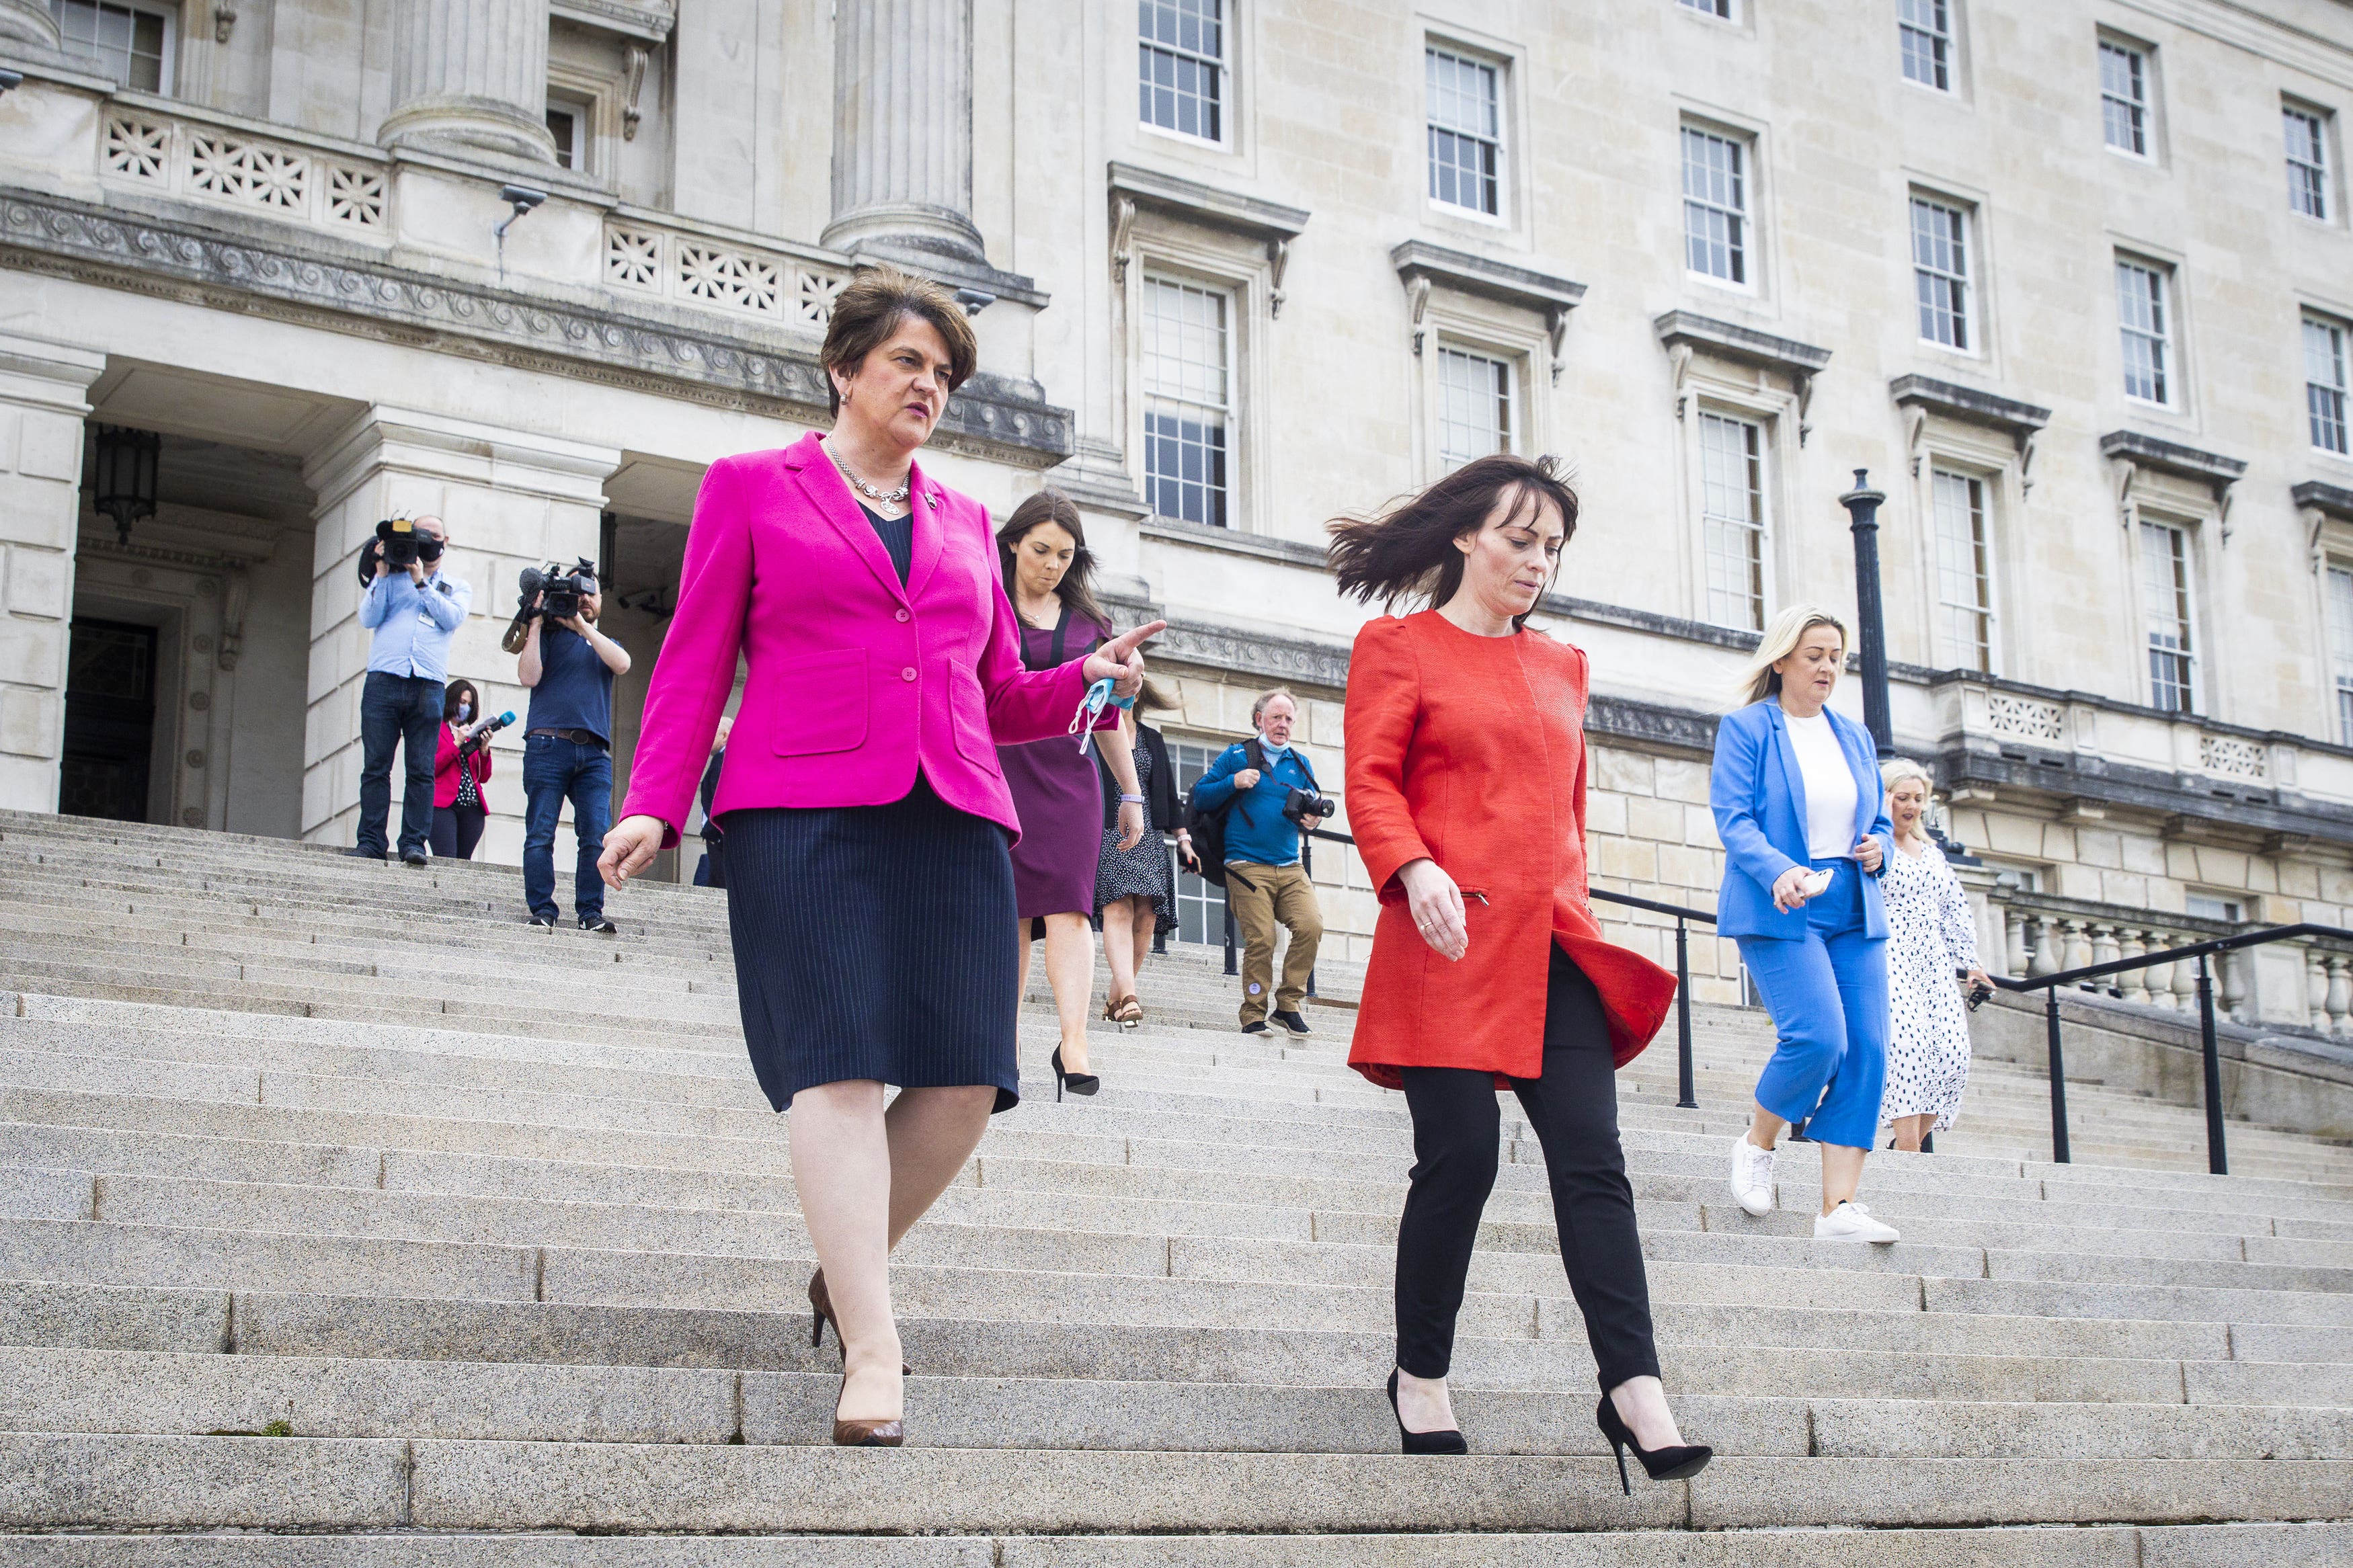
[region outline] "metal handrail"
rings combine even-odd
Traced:
[[[2038,989],[2045,990],[2046,1046],[2051,1083],[2053,1162],[2071,1163],[2059,989],[2135,970],[2195,960],[2199,965],[2196,984],[2201,1041],[2204,1105],[2211,1174],[2229,1173],[2211,959],[2219,953],[2308,936],[2353,942],[2353,931],[2308,921],[2267,928],[2124,959],[2020,979],[1995,977],[1999,988],[2021,994]]]

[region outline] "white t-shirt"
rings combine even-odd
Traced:
[[[1857,785],[1846,754],[1826,712],[1805,719],[1785,711],[1784,716],[1799,768],[1806,798],[1809,856],[1814,859],[1852,858],[1858,805]]]

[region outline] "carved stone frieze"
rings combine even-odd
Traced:
[[[228,234],[180,221],[135,215],[20,190],[0,190],[0,263],[474,356],[670,396],[818,421],[828,418],[825,382],[813,353],[747,334],[732,337],[629,309],[617,297],[600,307],[543,300],[415,271],[359,256]],[[1071,412],[1044,403],[1032,385],[982,373],[958,391],[943,419],[936,444],[1030,467],[1050,467],[1073,451]]]

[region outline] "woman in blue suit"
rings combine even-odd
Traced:
[[[1853,1200],[1875,1132],[1884,1078],[1890,989],[1883,949],[1888,930],[1878,881],[1893,843],[1873,743],[1864,730],[1826,707],[1843,663],[1846,634],[1840,619],[1820,609],[1795,605],[1775,617],[1747,670],[1745,704],[1720,721],[1712,770],[1711,805],[1726,858],[1718,907],[1718,931],[1734,939],[1777,1027],[1778,1043],[1757,1084],[1752,1127],[1732,1147],[1731,1188],[1745,1211],[1759,1216],[1774,1207],[1774,1144],[1786,1126],[1801,1121],[1822,1152],[1822,1205],[1813,1226],[1816,1238],[1890,1243],[1899,1236]]]

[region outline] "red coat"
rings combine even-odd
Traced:
[[[455,805],[459,791],[458,750],[452,726],[445,721],[440,730],[437,750],[435,799],[437,809]],[[492,768],[490,752],[487,746],[474,753],[472,763],[478,792],[491,775]]]
[[[1345,707],[1348,825],[1382,903],[1349,1059],[1366,1079],[1398,1088],[1401,1066],[1465,1068],[1520,1078],[1540,1077],[1551,942],[1556,942],[1597,987],[1609,1021],[1615,1062],[1622,1068],[1656,1035],[1673,1000],[1675,977],[1644,957],[1604,941],[1588,902],[1585,818],[1588,658],[1582,650],[1534,630],[1497,638],[1476,637],[1430,610],[1401,618],[1379,616],[1364,626],[1354,644]],[[1397,871],[1407,862],[1428,856],[1464,889],[1470,941],[1464,958],[1451,963],[1430,948],[1416,930]]]

